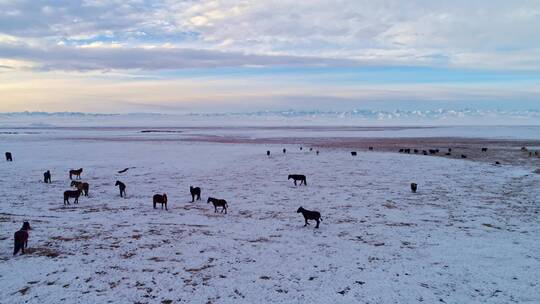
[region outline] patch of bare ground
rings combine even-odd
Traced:
[[[50,248],[42,247],[30,247],[32,248],[28,248],[24,251],[28,254],[38,256],[43,256],[51,258],[55,258],[59,256],[60,256],[61,253],[57,251]]]

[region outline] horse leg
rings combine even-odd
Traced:
[[[319,219],[316,219],[317,224],[316,224],[315,228],[319,228],[319,223],[320,223]]]
[[[195,200],[195,196],[196,195],[192,194],[192,204]]]
[[[163,204],[165,205],[165,210],[167,210],[168,212],[167,203]]]
[[[215,209],[215,213],[217,213],[217,207],[218,206],[214,205]]]
[[[309,225],[307,218],[305,218],[305,223],[304,227],[308,225]]]
[[[224,206],[225,214],[227,214],[227,208],[225,207]]]
[[[296,180],[294,180],[294,184],[296,187],[297,183]]]

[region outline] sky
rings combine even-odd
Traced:
[[[92,0],[82,1],[0,0],[0,112],[35,111],[71,111],[101,113],[152,112],[157,113],[225,112],[296,109],[301,110],[327,110],[378,109],[384,110],[463,109],[540,110],[540,1],[457,0],[451,1],[365,1],[361,0],[307,1],[198,1]]]

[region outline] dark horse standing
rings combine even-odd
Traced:
[[[69,171],[70,180],[71,178],[72,180],[73,175],[75,175],[79,180],[80,178],[81,173],[82,175],[83,169],[84,168],[80,168],[76,170],[73,170],[73,169]]]
[[[157,194],[156,193],[153,197],[153,205],[154,209],[156,208],[156,204],[158,203],[162,204],[161,206],[163,210],[163,207],[165,207],[165,210],[168,210],[167,207],[167,195],[164,193],[163,195]]]
[[[190,191],[192,198],[192,202],[196,201],[195,200],[195,197],[198,200],[202,199],[201,198],[201,189],[198,187],[196,187],[190,186]]]
[[[209,197],[207,201],[207,203],[213,202],[211,203],[213,204],[215,209],[215,213],[217,213],[217,207],[222,207],[221,212],[227,214],[227,210],[228,206],[227,201],[223,199],[219,199],[211,197]]]
[[[78,204],[78,200],[81,194],[82,194],[82,190],[78,189],[76,190],[69,190],[64,192],[64,205],[69,205],[69,198],[75,198],[74,203],[74,204]]]
[[[302,213],[303,216],[305,220],[305,226],[309,225],[308,220],[315,220],[317,224],[316,224],[315,228],[319,228],[319,224],[321,220],[322,222],[321,214],[317,211],[313,211],[307,210],[302,207],[299,207],[297,211],[297,213]]]
[[[115,184],[115,186],[118,186],[119,188],[121,198],[122,197],[126,196],[126,185],[122,182],[117,180]]]
[[[44,178],[44,183],[51,183],[51,174],[49,170],[48,170],[43,174]]]
[[[293,179],[295,187],[297,185],[297,181],[300,181],[300,185],[302,185],[302,183],[307,186],[306,180],[306,176],[304,175],[294,174],[290,174],[292,175],[288,175],[288,180]]]
[[[31,228],[29,224],[29,222],[24,222],[22,228],[14,234],[14,248],[13,255],[16,255],[19,251],[20,249],[22,254],[25,254],[25,249],[28,245],[29,231]]]
[[[6,161],[11,162],[13,161],[12,156],[13,155],[9,152],[6,152],[5,155]]]

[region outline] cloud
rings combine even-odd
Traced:
[[[319,61],[324,65],[340,65],[348,61],[352,64],[405,65],[494,69],[540,70],[540,40],[534,38],[540,36],[540,2],[484,0],[474,1],[405,1],[389,0],[325,1],[321,0],[305,1],[171,1],[116,0],[112,1],[29,0],[25,1],[0,1],[0,44],[6,36],[26,45],[16,59],[33,61],[35,65],[51,69],[147,69],[231,66],[262,65],[312,65]],[[15,58],[4,40],[0,58]],[[100,46],[93,50],[80,51],[79,46]],[[118,50],[110,50],[110,45],[118,45]],[[67,58],[63,64],[60,58]]]
[[[350,66],[359,64],[355,60],[278,55],[264,55],[246,54],[238,52],[225,52],[217,50],[190,49],[164,46],[148,48],[140,47],[123,47],[119,44],[113,45],[104,45],[98,42],[76,47],[59,45],[40,48],[21,44],[5,44],[0,43],[0,58],[25,61],[36,62],[35,68],[43,70],[75,70],[79,71],[98,70],[114,70],[131,69],[154,70],[166,70],[194,68],[243,67],[288,66]]]

